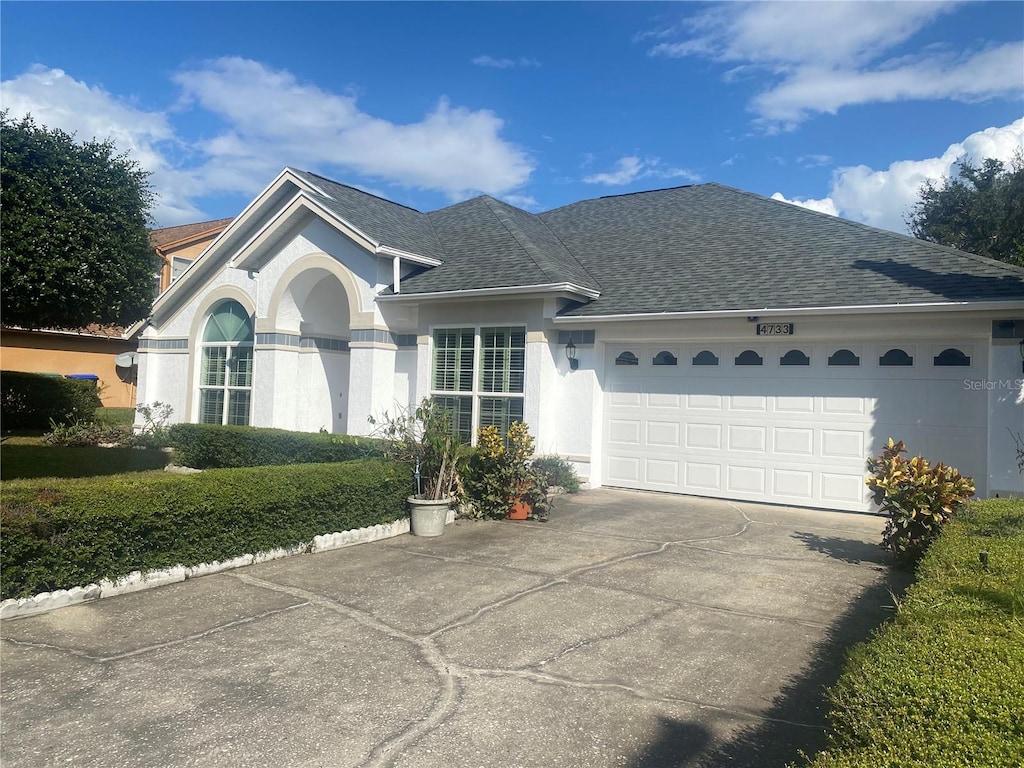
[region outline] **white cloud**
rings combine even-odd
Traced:
[[[815,199],[788,199],[778,192],[771,195],[771,199],[785,202],[815,211],[835,216],[839,214],[831,198]]]
[[[37,124],[63,130],[81,140],[111,140],[120,152],[126,152],[145,170],[152,174],[150,182],[159,195],[152,214],[157,221],[175,223],[203,219],[203,214],[189,198],[200,191],[191,175],[176,170],[168,158],[183,148],[164,112],[145,110],[113,95],[101,88],[78,81],[61,70],[36,65],[23,74],[0,83],[3,105],[15,119],[30,113]]]
[[[108,138],[153,174],[150,180],[159,198],[153,214],[161,226],[201,220],[200,199],[217,194],[255,194],[284,166],[289,165],[340,175],[358,174],[357,183],[380,181],[406,187],[436,190],[456,200],[477,192],[501,195],[514,191],[528,181],[535,164],[525,151],[500,137],[505,122],[489,109],[472,110],[453,105],[443,96],[421,120],[401,125],[361,111],[354,95],[326,91],[314,85],[299,82],[291,73],[242,58],[223,58],[178,72],[172,79],[181,87],[181,98],[172,108],[147,110],[95,86],[76,80],[62,71],[38,66],[1,84],[3,104],[16,117],[31,112],[38,123],[78,134],[79,139]],[[213,113],[225,124],[222,131],[191,145],[176,133],[173,122],[191,112]]]
[[[955,51],[934,47],[924,48],[912,55],[894,59],[887,52],[904,43],[939,16],[956,8],[956,2],[834,2],[810,4],[761,2],[718,5],[690,16],[648,50],[650,55],[671,57],[698,56],[731,65],[723,77],[729,83],[757,72],[767,73],[773,83],[754,97],[749,105],[769,131],[793,127],[813,113],[834,113],[844,106],[912,99],[949,99],[973,101],[1000,96],[1016,98],[1024,87],[1024,46],[1019,42]]]
[[[525,210],[533,211],[539,209],[539,204],[535,198],[529,195],[507,194],[500,198],[509,204]]]
[[[314,85],[300,83],[289,71],[273,70],[256,61],[237,58],[222,58],[195,69],[179,72],[173,79],[182,87],[184,98],[225,119],[231,129],[203,145],[212,160],[210,182],[215,185],[221,180],[220,165],[226,165],[229,175],[240,171],[257,175],[263,184],[273,171],[285,165],[312,167],[334,166],[404,186],[440,190],[457,199],[476,192],[502,194],[526,183],[535,165],[525,152],[499,137],[505,122],[489,109],[471,110],[451,105],[444,96],[419,123],[398,124],[361,112],[354,96],[329,93]],[[272,120],[266,105],[273,105]]]
[[[471,60],[474,65],[501,69],[520,68],[534,68],[540,66],[540,62],[532,58],[522,57],[514,59],[509,58],[493,57],[489,55],[480,55]]]
[[[893,162],[886,170],[878,170],[862,165],[837,169],[833,175],[829,196],[820,200],[790,200],[777,192],[771,197],[835,214],[881,228],[906,233],[906,217],[918,199],[920,187],[927,182],[941,183],[942,179],[956,175],[956,164],[965,158],[978,165],[987,157],[1007,162],[1024,149],[1024,117],[1006,126],[988,128],[970,135],[961,142],[950,145],[940,157]]]
[[[700,182],[701,176],[686,169],[676,168],[662,168],[660,158],[650,158],[644,159],[634,156],[624,156],[617,161],[613,171],[593,174],[582,178],[585,183],[619,186],[628,184],[639,179],[650,178],[668,179],[673,178],[682,178],[692,182]]]

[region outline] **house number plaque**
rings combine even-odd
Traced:
[[[793,335],[794,329],[793,323],[758,323],[756,327],[756,334],[759,336],[789,336]]]

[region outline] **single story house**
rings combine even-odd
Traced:
[[[979,496],[1024,492],[1012,432],[1024,432],[1024,406],[1021,402],[1024,325],[1024,269],[711,183],[591,199],[535,215],[484,195],[426,214],[308,172],[287,168],[243,211],[157,300],[150,318],[132,330],[139,336],[139,400],[170,402],[178,420],[366,435],[369,418],[431,396],[447,404],[465,441],[481,426],[524,420],[537,438],[538,451],[567,457],[592,484],[845,510],[870,510],[865,462],[890,435],[975,477]]]

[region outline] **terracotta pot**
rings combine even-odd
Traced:
[[[512,506],[506,516],[507,519],[516,520],[527,520],[532,510],[532,505],[519,498],[512,500]]]

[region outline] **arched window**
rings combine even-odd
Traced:
[[[199,384],[199,423],[214,424],[248,425],[250,418],[253,352],[253,330],[250,317],[241,305],[234,301],[225,301],[217,306],[206,322],[200,349],[201,365]]]
[[[759,366],[763,364],[763,358],[753,350],[746,350],[737,356],[736,355],[734,362],[735,366]]]
[[[810,360],[808,356],[800,350],[795,349],[789,351],[780,358],[780,365],[785,366],[806,366],[810,365]]]
[[[677,366],[677,358],[670,352],[666,350],[658,353],[652,360],[652,365],[657,366]]]
[[[848,349],[839,349],[832,355],[828,357],[828,366],[859,366],[860,362],[859,358],[855,353]]]
[[[948,348],[932,359],[935,366],[964,366],[966,367],[971,365],[971,358],[959,349],[953,348]]]
[[[901,348],[894,348],[887,351],[884,355],[880,356],[879,361],[880,366],[913,366],[913,357]]]
[[[703,350],[692,358],[692,365],[697,366],[717,366],[719,363],[719,359],[714,353],[709,350]]]
[[[639,361],[637,356],[630,351],[625,351],[616,357],[615,361],[615,365],[620,366],[637,366]]]

